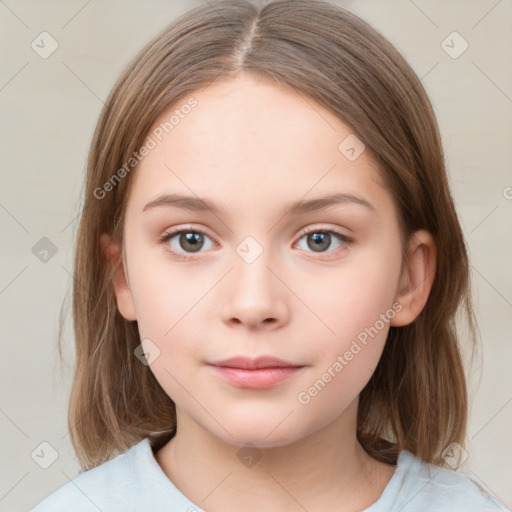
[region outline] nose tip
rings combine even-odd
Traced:
[[[262,253],[252,263],[248,263],[244,257],[238,261],[231,277],[227,282],[222,299],[222,317],[224,321],[234,325],[244,325],[249,329],[262,328],[273,328],[287,321],[288,315],[288,309],[286,303],[286,289],[270,268],[267,260]],[[253,250],[252,242],[248,241],[249,253]]]

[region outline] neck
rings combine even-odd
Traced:
[[[372,459],[363,449],[356,438],[357,400],[331,423],[308,436],[286,445],[269,447],[235,446],[226,443],[211,434],[187,416],[177,412],[178,426],[176,435],[154,455],[164,472],[179,490],[194,503],[205,510],[226,512],[242,510],[249,512],[264,510],[270,512],[338,509],[342,503],[344,511],[361,510],[377,501],[392,475],[394,467]]]

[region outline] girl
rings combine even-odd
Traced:
[[[460,306],[466,314],[473,340],[475,330],[469,290],[467,253],[447,181],[439,132],[433,109],[417,76],[396,49],[378,32],[348,11],[319,0],[277,0],[261,6],[246,0],[229,0],[201,5],[181,17],[145,47],[116,83],[100,116],[89,155],[85,201],[76,245],[73,308],[77,360],[69,413],[70,434],[83,471],[35,507],[34,511],[296,511],[504,511],[503,507],[472,480],[451,470],[463,463],[467,413],[466,387],[454,318]]]

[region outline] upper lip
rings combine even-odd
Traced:
[[[245,357],[241,356],[209,363],[210,365],[244,369],[259,369],[264,368],[287,367],[297,367],[302,366],[285,361],[281,359],[269,356],[263,356],[255,358]]]

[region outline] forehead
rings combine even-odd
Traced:
[[[314,195],[339,190],[347,193],[364,191],[369,196],[386,194],[378,169],[367,151],[363,151],[355,160],[347,158],[345,141],[358,143],[350,128],[331,112],[290,88],[246,75],[234,79],[217,82],[202,90],[192,92],[160,115],[153,125],[148,135],[155,145],[142,160],[134,172],[131,195],[138,208],[165,192],[176,192],[216,198],[222,203],[246,208],[257,199],[259,207],[294,200],[310,193]]]

